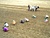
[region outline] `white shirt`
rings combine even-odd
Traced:
[[[30,10],[34,10],[35,12],[36,6],[32,6],[31,5]]]
[[[9,26],[8,23],[5,23],[4,26],[8,27]]]

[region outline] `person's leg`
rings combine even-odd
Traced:
[[[28,12],[30,9],[30,5],[28,5]]]

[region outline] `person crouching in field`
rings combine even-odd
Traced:
[[[16,21],[14,19],[12,23],[14,26],[16,23]]]
[[[9,26],[7,22],[5,22],[3,27],[3,31],[6,32],[8,31],[8,26]]]
[[[7,22],[5,22],[3,28],[6,27],[8,27],[9,26]]]

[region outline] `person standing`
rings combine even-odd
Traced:
[[[28,12],[30,9],[30,5],[28,5]]]

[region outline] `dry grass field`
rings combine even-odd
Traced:
[[[50,16],[50,8],[46,8],[40,7],[36,12],[32,11],[28,11],[27,8],[27,6],[17,6],[5,5],[1,5],[0,3],[0,38],[50,38],[50,17],[49,17],[48,21],[49,20],[46,24],[44,21],[44,18],[47,13],[49,16]],[[2,28],[4,24],[5,21],[9,23],[9,31],[7,32],[3,32]],[[28,22],[23,23],[25,24],[21,24],[20,21],[20,20],[24,18],[26,17],[31,21]],[[15,26],[12,25],[12,21],[13,19],[17,21],[15,22],[17,22]],[[32,18],[32,15],[36,15],[37,17],[36,18]]]

